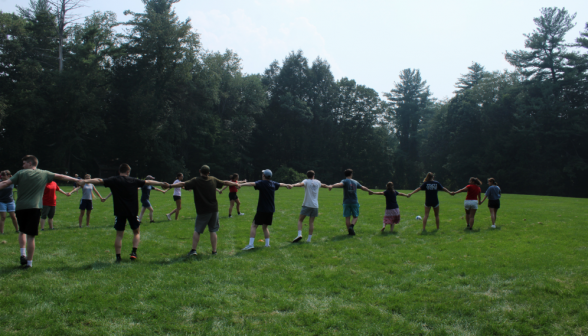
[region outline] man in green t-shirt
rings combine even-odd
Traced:
[[[56,179],[66,181],[76,182],[76,179],[65,175],[57,174],[48,171],[37,169],[38,159],[32,155],[26,155],[22,160],[24,169],[19,171],[9,179],[4,181],[0,182],[0,190],[1,190],[13,184],[18,185],[19,191],[19,195],[16,201],[16,208],[15,213],[20,227],[19,242],[21,254],[20,261],[23,268],[28,268],[32,267],[32,262],[35,249],[35,238],[38,234],[38,229],[40,221],[43,195],[46,184]]]
[[[208,225],[212,248],[212,254],[217,254],[217,232],[220,227],[218,211],[218,203],[216,197],[217,188],[221,188],[224,186],[239,186],[238,183],[230,181],[222,181],[214,177],[210,176],[210,166],[204,165],[199,169],[200,176],[185,182],[181,182],[171,185],[170,188],[176,188],[183,187],[187,190],[194,190],[194,199],[197,215],[195,223],[195,230],[193,236],[192,249],[187,256],[197,255],[196,249],[199,242],[200,236]]]

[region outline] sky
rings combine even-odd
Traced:
[[[430,86],[433,96],[442,99],[451,97],[455,89],[454,84],[473,62],[478,62],[489,71],[513,69],[504,59],[504,52],[524,48],[525,34],[531,33],[535,27],[533,18],[539,16],[541,7],[564,7],[571,13],[577,13],[576,26],[567,36],[567,42],[573,42],[588,22],[588,0],[503,0],[483,1],[461,0],[427,1],[365,0],[361,1],[337,0],[230,0],[209,1],[183,0],[175,5],[175,10],[181,20],[191,19],[192,26],[200,35],[203,48],[214,51],[234,50],[241,58],[244,73],[262,73],[273,60],[282,61],[291,51],[302,50],[310,62],[319,57],[328,62],[336,79],[347,77],[380,93],[389,92],[397,81],[400,71],[407,68],[419,69],[422,77]],[[86,0],[86,7],[76,12],[84,17],[95,11],[111,11],[116,13],[119,21],[126,21],[131,18],[122,14],[126,10],[142,13],[144,6],[141,0]],[[15,12],[17,5],[26,6],[29,0],[0,0],[0,11]]]

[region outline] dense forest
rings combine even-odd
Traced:
[[[131,164],[133,176],[155,175],[160,180],[172,180],[178,171],[194,176],[202,164],[210,165],[215,176],[225,178],[237,171],[243,178],[258,179],[262,168],[273,169],[275,181],[294,182],[310,168],[327,184],[341,180],[343,169],[354,168],[356,179],[370,187],[383,187],[389,179],[399,188],[416,188],[428,170],[435,172],[439,181],[449,188],[464,187],[470,176],[495,177],[505,192],[588,197],[588,180],[583,174],[588,173],[588,24],[580,36],[566,37],[575,24],[575,15],[561,8],[542,8],[522,49],[504,53],[507,61],[514,66],[514,71],[490,72],[474,61],[456,81],[454,97],[443,101],[433,99],[426,81],[418,69],[404,69],[384,96],[348,78],[335,79],[327,62],[319,58],[311,62],[298,50],[269,65],[263,74],[244,74],[239,56],[230,50],[223,53],[207,51],[200,41],[196,24],[179,20],[172,6],[179,0],[144,0],[144,13],[125,12],[127,22],[120,22],[113,12],[97,12],[79,21],[68,20],[76,7],[58,6],[68,0],[33,0],[25,7],[19,7],[15,13],[0,13],[0,169],[19,170],[21,157],[28,153],[39,157],[42,169],[71,174],[111,175],[122,161]]]

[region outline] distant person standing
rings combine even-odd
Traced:
[[[46,184],[56,179],[65,181],[78,182],[73,178],[65,175],[57,174],[48,171],[37,169],[38,163],[38,159],[32,155],[27,155],[22,159],[23,165],[23,169],[19,171],[9,179],[0,182],[0,191],[12,185],[18,185],[19,189],[19,195],[16,201],[16,209],[15,211],[19,226],[20,262],[24,269],[32,267],[32,263],[35,250],[35,238],[38,234],[41,213],[42,199]],[[26,240],[26,249],[25,246],[25,238]]]
[[[232,210],[234,205],[236,204],[237,214],[237,215],[241,216],[246,214],[240,212],[240,205],[241,203],[237,195],[237,194],[239,187],[237,186],[223,186],[225,187],[220,190],[219,189],[219,194],[222,194],[222,190],[223,191],[227,188],[229,188],[229,199],[230,201],[229,216],[227,217],[232,218]],[[247,181],[246,179],[242,181],[238,181],[239,175],[235,172],[230,178],[231,181],[238,184],[239,183],[246,183]]]
[[[386,225],[390,225],[390,232],[393,232],[395,224],[398,224],[400,221],[400,211],[399,206],[397,200],[397,195],[408,197],[408,194],[397,192],[394,188],[393,182],[388,182],[386,186],[386,191],[382,192],[371,192],[370,195],[382,195],[386,197],[386,208],[384,217],[383,222],[383,226],[381,232],[385,232]]]
[[[78,220],[79,224],[79,228],[82,228],[82,224],[84,215],[87,211],[86,220],[86,226],[89,227],[90,221],[91,213],[93,209],[93,203],[94,191],[102,201],[102,197],[94,185],[90,183],[87,184],[83,184],[85,186],[76,188],[69,193],[77,192],[78,188],[82,188],[83,192],[79,207],[80,213]],[[91,174],[86,174],[83,179],[91,179]]]
[[[0,234],[4,234],[4,226],[7,212],[10,217],[17,233],[19,232],[19,228],[17,219],[15,213],[15,204],[13,195],[14,185],[11,185],[0,191]],[[9,179],[12,175],[9,170],[0,171],[0,177],[1,181],[5,181]]]
[[[259,197],[258,201],[257,212],[255,216],[251,227],[249,244],[242,249],[245,250],[249,250],[254,248],[254,244],[257,227],[261,224],[265,239],[265,247],[270,247],[270,235],[268,227],[272,225],[273,221],[273,215],[275,211],[275,204],[274,199],[276,190],[283,186],[289,189],[292,187],[289,185],[272,181],[272,171],[268,169],[262,170],[262,179],[255,182],[249,182],[241,184],[241,186],[254,186],[255,190],[259,190]]]
[[[344,171],[345,179],[339,183],[329,186],[329,191],[333,188],[343,188],[343,215],[346,219],[346,226],[349,235],[356,235],[354,228],[358,220],[360,207],[357,196],[357,188],[367,192],[373,192],[353,179],[353,169],[348,169]],[[350,220],[352,216],[354,220]]]
[[[480,202],[480,206],[488,197],[488,206],[491,216],[492,224],[491,228],[495,229],[496,227],[495,222],[496,224],[496,218],[497,212],[500,207],[501,189],[497,184],[495,178],[489,178],[488,181],[489,188],[486,190],[484,199]]]
[[[197,255],[197,248],[201,234],[203,234],[207,226],[209,230],[213,256],[217,254],[217,233],[220,227],[218,207],[218,202],[216,198],[217,189],[226,186],[238,186],[237,182],[227,181],[221,181],[215,177],[209,176],[210,172],[210,167],[204,164],[199,170],[200,176],[193,178],[186,182],[173,183],[170,188],[182,187],[188,190],[194,190],[194,199],[197,215],[193,237],[192,248],[187,256]]]
[[[105,187],[110,188],[113,198],[115,221],[114,227],[116,231],[115,248],[117,262],[121,261],[122,240],[126,226],[127,220],[133,232],[133,248],[130,257],[131,261],[137,259],[137,251],[140,240],[140,232],[139,228],[140,224],[137,217],[138,211],[138,189],[144,186],[145,184],[162,186],[167,189],[170,184],[148,180],[141,180],[136,178],[130,177],[131,168],[128,164],[124,163],[119,166],[119,175],[103,179],[96,178],[80,181],[82,185],[89,183],[96,184],[103,184]]]
[[[176,208],[171,212],[165,215],[171,222],[171,215],[175,213],[175,218],[177,221],[181,207],[181,187],[176,187],[178,188],[174,188],[173,197],[174,200],[176,204]],[[184,177],[183,173],[178,173],[176,177],[176,179],[173,184],[176,185],[180,183],[181,183],[184,178]]]
[[[141,187],[141,199],[140,199],[142,207],[139,217],[139,223],[141,223],[145,210],[149,210],[150,223],[154,223],[153,216],[154,210],[150,202],[150,194],[151,190],[155,190],[164,193],[167,191],[165,191],[147,184]],[[154,176],[148,175],[144,180],[155,180]]]
[[[480,200],[481,188],[480,190],[481,181],[475,177],[471,177],[467,186],[457,191],[452,193],[454,195],[463,192],[467,192],[466,200],[464,202],[466,225],[466,229],[472,230],[473,228],[475,216],[479,204],[481,204]]]
[[[436,221],[436,228],[439,229],[440,220],[439,215],[439,206],[438,191],[442,190],[452,195],[453,195],[449,190],[442,186],[439,182],[434,180],[434,174],[430,171],[426,176],[424,180],[422,185],[409,194],[408,193],[408,197],[424,189],[426,193],[425,202],[425,213],[423,219],[423,231],[427,230],[426,229],[426,225],[429,215],[431,207],[433,208]]]
[[[299,183],[291,185],[291,187],[305,187],[305,194],[298,220],[298,235],[292,242],[293,244],[302,240],[302,229],[304,220],[308,215],[309,219],[309,233],[306,242],[311,242],[314,229],[314,221],[319,214],[318,209],[319,209],[318,196],[320,187],[328,188],[328,186],[315,179],[315,173],[312,169],[307,172],[307,179]]]
[[[71,194],[66,193],[53,181],[46,184],[42,200],[43,204],[40,223],[41,229],[43,232],[46,219],[48,218],[49,227],[52,231],[54,229],[53,220],[55,214],[56,206],[57,199],[56,192],[59,192],[69,197]]]

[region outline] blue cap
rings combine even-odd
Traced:
[[[271,178],[272,176],[272,171],[270,169],[266,169],[261,172],[268,178]]]

